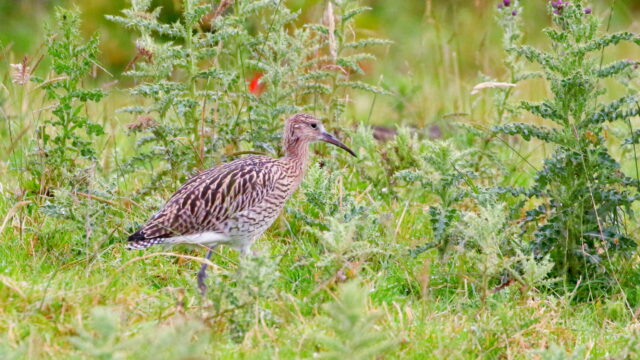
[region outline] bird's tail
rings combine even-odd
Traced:
[[[161,238],[147,238],[139,231],[128,237],[128,242],[125,247],[128,250],[136,250],[145,249],[153,245],[159,244],[163,243],[165,239]]]

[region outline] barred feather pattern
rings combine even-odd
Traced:
[[[278,159],[265,156],[250,156],[214,167],[195,176],[182,185],[160,210],[136,232],[129,237],[127,249],[143,249],[153,245],[167,243],[197,243],[211,247],[221,244],[227,245],[246,253],[251,245],[275,220],[282,210],[286,201],[295,191],[303,178],[308,160],[308,145],[318,136],[313,133],[305,134],[306,124],[311,121],[318,121],[309,115],[296,114],[285,123],[284,144],[286,155]],[[324,130],[319,124],[319,129]]]
[[[275,159],[264,156],[250,156],[212,168],[197,175],[188,181],[175,193],[161,210],[157,213],[137,232],[130,236],[128,248],[139,249],[165,242],[169,239],[186,235],[208,232],[218,233],[228,238],[228,244],[241,250],[268,228],[278,216],[285,202],[295,189],[303,171],[300,167],[292,166],[279,159]]]

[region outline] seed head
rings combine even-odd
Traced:
[[[136,40],[136,49],[138,53],[138,57],[139,56],[146,58],[151,64],[153,61],[153,53],[143,42],[138,40],[137,42]]]
[[[15,64],[10,64],[11,68],[11,74],[12,82],[20,85],[24,85],[30,80],[31,74],[31,70],[28,64],[28,60],[25,55],[21,63]]]
[[[126,125],[127,129],[132,132],[137,132],[141,131],[157,126],[157,122],[151,117],[146,115],[143,115],[138,117],[135,121]]]
[[[329,37],[329,52],[334,62],[337,58],[337,43],[335,37],[335,17],[332,2],[328,0],[327,7],[323,15],[323,21],[327,24],[327,28]]]

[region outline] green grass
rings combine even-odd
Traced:
[[[581,354],[575,358],[603,358],[639,348],[635,343],[636,321],[618,297],[587,303],[572,303],[570,294],[562,296],[536,291],[523,294],[516,284],[491,295],[484,304],[480,299],[476,273],[457,257],[441,260],[434,250],[416,257],[408,256],[408,249],[424,242],[424,230],[419,230],[427,218],[419,209],[423,204],[391,200],[386,204],[379,203],[373,218],[380,219],[383,237],[371,241],[374,252],[365,252],[341,262],[326,260],[340,252],[327,250],[316,236],[300,228],[302,224],[286,215],[255,247],[261,262],[245,267],[250,269],[272,266],[275,271],[256,282],[242,279],[237,253],[223,248],[211,260],[216,265],[209,273],[210,294],[204,300],[198,294],[194,278],[200,263],[184,256],[202,256],[203,251],[181,248],[126,252],[118,237],[111,237],[106,244],[100,244],[98,237],[85,244],[85,232],[66,221],[29,212],[30,206],[23,207],[11,220],[0,245],[1,291],[0,327],[4,333],[1,350],[21,358],[92,358],[91,353],[78,347],[71,339],[86,330],[95,339],[98,333],[92,326],[93,312],[106,307],[106,317],[117,324],[106,352],[112,355],[137,358],[177,357],[189,353],[196,357],[232,359],[275,358],[310,358],[324,349],[318,342],[318,334],[331,334],[324,305],[339,295],[340,283],[358,278],[370,292],[366,312],[380,314],[373,330],[395,343],[388,358],[528,358],[554,352]],[[230,288],[241,289],[257,286],[264,280],[274,282],[270,289],[245,304],[232,304],[232,297],[219,295]],[[354,176],[343,176],[344,187],[366,189],[366,184]],[[303,194],[298,194],[288,206],[309,212]],[[147,209],[136,209],[128,218],[145,218]],[[142,353],[136,340],[150,346],[151,353]],[[3,214],[14,204],[2,202]]]
[[[206,342],[203,346],[191,345],[193,353],[210,358],[308,358],[318,351],[315,335],[326,330],[321,304],[331,300],[337,290],[330,273],[321,273],[298,258],[307,255],[303,245],[311,239],[300,239],[295,243],[286,243],[285,239],[269,236],[260,241],[257,247],[265,256],[281,258],[277,270],[281,275],[275,283],[275,297],[268,300],[258,300],[251,311],[269,312],[271,319],[260,317],[248,322],[245,338],[238,343],[230,334],[231,326],[226,316],[218,317],[209,300],[198,297],[194,278],[198,263],[175,256],[144,257],[154,252],[124,252],[120,243],[110,246],[89,257],[69,255],[71,249],[43,250],[44,244],[36,244],[37,251],[32,252],[28,243],[16,236],[3,237],[0,253],[3,263],[0,325],[5,333],[2,343],[5,351],[20,353],[29,358],[82,358],[87,357],[68,341],[89,325],[91,311],[105,305],[118,323],[117,339],[122,342],[135,335],[155,342],[158,331],[180,331],[181,322],[199,325],[189,339],[176,334],[170,338],[173,346],[187,346],[177,341],[194,342],[197,338]],[[633,344],[636,323],[616,299],[584,304],[572,304],[565,298],[542,294],[522,297],[517,289],[510,288],[491,296],[486,304],[481,304],[471,289],[464,291],[448,281],[447,274],[451,269],[431,255],[407,262],[405,253],[397,250],[378,264],[362,264],[349,270],[347,277],[357,276],[374,288],[368,310],[381,313],[376,330],[398,341],[391,358],[529,358],[554,344],[569,352],[582,351],[580,358],[601,358],[618,354]],[[212,260],[218,267],[209,273],[211,277],[232,277],[237,270],[235,254],[224,251]],[[120,354],[131,354],[137,349],[125,346]],[[56,241],[71,242],[68,234],[62,234]],[[215,282],[219,286],[234,286],[233,282]]]
[[[393,97],[354,93],[340,127],[345,140],[359,155],[357,161],[323,145],[315,145],[314,163],[323,162],[323,168],[314,166],[278,221],[253,247],[257,254],[246,259],[223,247],[212,256],[206,297],[199,296],[195,278],[205,249],[159,247],[133,252],[124,250],[125,237],[145,221],[189,174],[173,174],[175,180],[140,196],[155,171],[150,166],[128,176],[120,176],[121,162],[136,154],[136,136],[125,132],[131,117],[115,110],[139,102],[122,91],[128,80],[118,75],[130,57],[113,43],[131,43],[121,29],[115,32],[102,22],[104,14],[83,3],[85,26],[105,28],[102,55],[117,79],[122,81],[101,103],[89,105],[88,114],[107,131],[96,143],[100,172],[91,178],[91,196],[77,192],[72,181],[49,197],[25,195],[21,186],[29,174],[21,171],[30,154],[25,138],[0,165],[0,359],[290,359],[323,357],[348,358],[345,350],[379,349],[378,359],[585,359],[589,358],[632,359],[640,356],[638,269],[638,254],[611,270],[619,275],[620,286],[589,301],[579,301],[573,288],[562,291],[541,285],[527,288],[515,283],[500,290],[503,273],[487,276],[482,267],[492,258],[458,241],[442,256],[435,248],[416,255],[410,251],[434,240],[428,206],[441,203],[441,195],[394,176],[399,170],[420,169],[427,180],[439,183],[445,176],[457,176],[420,159],[442,144],[428,140],[428,125],[439,125],[453,154],[461,155],[460,170],[481,166],[473,162],[485,138],[461,127],[468,124],[485,130],[492,125],[494,109],[489,94],[467,95],[482,73],[503,77],[499,31],[493,23],[493,4],[377,1],[372,12],[357,22],[360,27],[396,42],[389,50],[382,50],[363,79],[393,91]],[[552,149],[539,142],[526,143],[509,138],[491,143],[495,167],[482,168],[470,187],[464,178],[455,189],[468,191],[493,185],[530,186],[535,170]],[[19,62],[22,54],[4,52],[0,69],[0,150],[5,151],[22,125],[38,123],[45,115],[43,98],[10,83],[7,64]],[[535,3],[526,19],[527,42],[543,46],[539,30],[549,24],[541,4]],[[387,144],[371,140],[368,124],[415,126]],[[637,4],[618,0],[611,30],[626,30],[637,14]],[[516,99],[541,99],[549,93],[541,82],[530,81],[517,88]],[[611,148],[626,174],[634,173],[635,157],[611,139]],[[300,22],[316,20],[324,8],[308,1],[291,1],[291,7],[304,9]],[[482,214],[484,209],[472,195],[453,205],[463,214]],[[638,48],[620,46],[605,54],[605,59],[639,58]],[[603,14],[610,3],[597,0],[594,12]],[[463,218],[453,236],[481,230],[464,228]],[[610,133],[626,133],[626,124],[610,126]],[[509,221],[504,233],[519,232],[518,223]],[[629,233],[637,234],[638,222],[630,218]],[[520,120],[541,125],[542,120],[524,115]],[[15,49],[35,49],[41,43],[34,41]],[[107,76],[93,80],[100,85],[115,79]],[[515,206],[518,199],[500,199],[508,207]],[[96,8],[117,6],[96,1]],[[468,23],[477,24],[473,31],[463,31]],[[612,84],[612,96],[621,90]],[[41,29],[28,31],[35,38]]]

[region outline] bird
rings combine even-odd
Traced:
[[[302,112],[291,116],[285,120],[282,144],[285,156],[278,158],[261,155],[248,156],[215,166],[194,176],[184,183],[154,215],[134,233],[129,236],[126,248],[130,250],[143,249],[160,244],[189,244],[202,245],[208,248],[206,256],[208,261],[217,246],[224,245],[239,251],[241,255],[249,254],[251,246],[271,225],[281,213],[285,203],[299,187],[310,161],[310,144],[317,142],[331,143],[357,158],[355,153],[335,136],[328,132],[316,117]],[[206,292],[205,284],[207,264],[203,263],[197,276],[199,289],[203,297]]]

